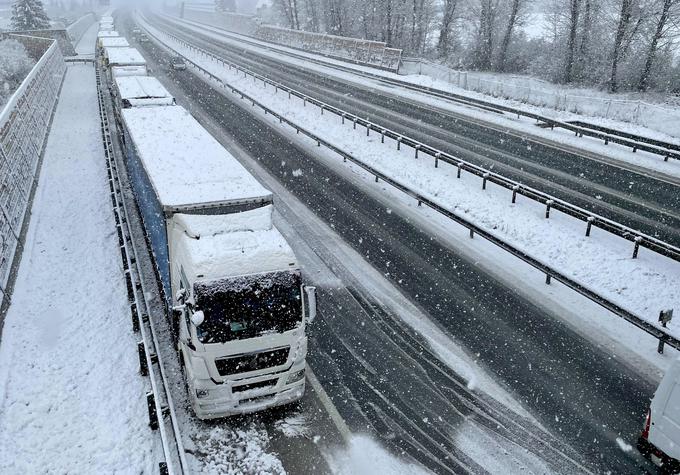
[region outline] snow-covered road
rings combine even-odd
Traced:
[[[95,51],[96,41],[99,28],[98,22],[94,22],[86,31],[78,43],[75,47],[76,53],[80,56],[87,56],[94,57]]]
[[[143,22],[144,27],[161,39],[170,47],[223,80],[260,101],[298,125],[321,136],[364,162],[449,209],[480,225],[500,238],[558,270],[610,300],[655,324],[660,309],[677,307],[680,300],[680,269],[678,263],[643,249],[638,259],[631,259],[632,247],[631,243],[601,230],[594,230],[591,238],[585,237],[585,224],[561,213],[553,211],[549,220],[545,219],[545,206],[520,198],[516,204],[511,204],[511,193],[492,184],[482,191],[481,179],[465,173],[457,180],[455,167],[443,165],[436,169],[430,157],[416,160],[412,148],[403,147],[397,152],[394,141],[388,139],[384,145],[376,132],[366,137],[365,128],[353,129],[349,121],[343,125],[338,117],[329,113],[321,114],[318,107],[303,104],[302,100],[283,94],[241,75],[161,34],[157,29]],[[674,334],[679,334],[678,328],[671,325],[669,329]],[[273,124],[278,124],[278,119],[271,118]]]
[[[151,473],[155,471],[153,437],[147,424],[143,379],[138,375],[135,340],[131,329],[126,293],[108,189],[99,124],[94,69],[91,65],[73,65],[67,72],[46,150],[12,302],[6,318],[0,346],[0,473]]]

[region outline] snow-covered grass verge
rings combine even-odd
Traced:
[[[452,211],[481,226],[502,239],[650,322],[656,324],[659,310],[667,308],[677,308],[680,303],[680,267],[678,263],[648,251],[643,251],[638,259],[631,259],[632,243],[600,230],[594,231],[589,239],[584,236],[585,225],[580,221],[555,211],[545,220],[545,206],[521,198],[516,205],[511,204],[511,192],[490,184],[482,191],[481,179],[464,173],[460,180],[456,178],[456,168],[443,164],[437,169],[431,159],[415,159],[413,149],[406,147],[397,152],[394,141],[387,139],[383,145],[378,134],[367,137],[364,127],[354,131],[350,122],[341,125],[340,118],[328,113],[322,115],[319,108],[309,105],[305,107],[302,101],[282,93],[276,94],[273,88],[243,77],[165,37],[168,45],[226,82],[252,96],[300,126],[317,134],[376,169]],[[669,332],[680,336],[680,325],[670,323]],[[146,25],[154,35],[161,35],[155,28]],[[272,124],[278,124],[278,120],[272,117]]]
[[[547,141],[597,154],[611,159],[678,177],[680,177],[680,163],[676,160],[664,162],[662,157],[646,152],[635,153],[621,146],[615,145],[605,145],[602,141],[589,137],[575,137],[572,132],[562,129],[548,130],[537,127],[534,120],[526,118],[488,112],[474,107],[469,107],[426,94],[400,88],[348,72],[338,70],[332,66],[336,64],[362,72],[368,72],[393,79],[404,80],[404,76],[338,61],[247,38],[248,41],[263,45],[255,46],[239,41],[237,33],[226,36],[224,30],[206,25],[165,16],[164,18],[223,43],[237,46],[245,51],[252,51],[275,60],[321,73],[338,79],[378,90],[385,94],[393,95],[427,106],[467,116],[498,128],[504,131],[514,130],[523,135],[533,136],[541,140]],[[421,78],[413,84],[424,85],[463,95],[544,115],[561,121],[584,120],[594,124],[673,143],[680,144],[680,138],[641,126],[614,120],[594,117],[588,118],[574,113],[558,111],[513,101],[490,97],[483,94],[458,88],[449,84],[437,84],[431,78]],[[297,55],[308,56],[316,61],[321,59],[327,66],[288,56],[289,51]],[[676,129],[680,131],[680,123]]]
[[[143,379],[138,375],[135,340],[131,328],[125,288],[109,196],[99,121],[94,72],[92,66],[73,66],[68,70],[48,142],[12,303],[6,316],[0,349],[0,473],[154,473],[157,469],[154,459],[154,438],[148,427]]]

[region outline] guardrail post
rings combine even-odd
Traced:
[[[639,256],[638,255],[640,244],[642,240],[642,237],[638,236],[634,239],[635,244],[632,258],[635,259]]]
[[[306,97],[303,97],[303,106],[306,107],[307,100]]]
[[[551,207],[554,203],[554,201],[552,200],[546,200],[546,208],[545,217],[547,220],[550,216],[550,211]]]
[[[138,353],[140,369],[140,374],[143,376],[148,376],[148,364],[146,358],[146,354],[144,342],[141,341],[137,343],[138,349]]]
[[[457,178],[460,179],[461,177],[462,163],[460,162],[458,162],[457,167]]]
[[[353,117],[353,129],[356,129],[357,120],[356,116],[354,119]]]
[[[320,106],[320,114],[323,115],[324,111],[324,106]]]
[[[514,204],[516,203],[516,199],[517,193],[520,187],[518,186],[520,185],[514,185],[512,189],[512,204]]]
[[[667,327],[667,323],[672,320],[673,312],[672,308],[667,310],[660,310],[659,321],[662,327],[665,328]],[[657,349],[658,353],[663,354],[664,347],[665,343],[665,337],[660,337]]]
[[[548,285],[552,284],[551,283],[551,278],[550,274],[546,274],[546,278],[545,283]]]
[[[587,218],[587,222],[586,237],[590,237],[592,225],[595,220],[595,218],[591,216]]]
[[[489,177],[489,173],[484,173],[483,176],[482,190],[486,190],[486,186],[487,180]]]
[[[137,317],[137,313],[136,309],[137,309],[136,303],[133,302],[130,306],[131,317],[132,321],[132,328],[134,333],[138,333],[140,329],[139,325],[139,321]]]
[[[435,155],[435,168],[438,168],[438,162],[441,156],[441,153],[439,152],[438,151]]]
[[[381,129],[381,143],[383,143],[384,145],[385,137],[385,132],[387,132],[383,129],[382,131]]]
[[[469,236],[471,239],[474,238],[474,231],[471,227],[469,230]]]
[[[419,156],[419,150],[421,149],[421,145],[419,144],[418,144],[414,147],[415,151],[415,158],[417,159]]]
[[[397,150],[400,150],[400,146],[401,146],[402,139],[401,137],[397,137]]]
[[[155,398],[153,392],[147,392],[146,396],[147,400],[147,405],[149,417],[149,425],[152,430],[157,430],[159,427],[159,423],[158,416],[155,405]]]

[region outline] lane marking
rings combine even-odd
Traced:
[[[319,400],[334,424],[341,435],[345,443],[349,444],[352,433],[330,398],[319,382],[312,370],[311,366],[307,362],[307,378],[312,387],[317,395]]]

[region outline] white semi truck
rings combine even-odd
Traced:
[[[178,329],[178,351],[183,367],[190,399],[197,417],[205,419],[257,411],[301,399],[305,388],[306,326],[316,315],[316,289],[302,285],[299,264],[291,248],[272,222],[272,194],[261,186],[187,111],[178,106],[136,107],[121,110],[129,175],[151,247],[168,309]]]

